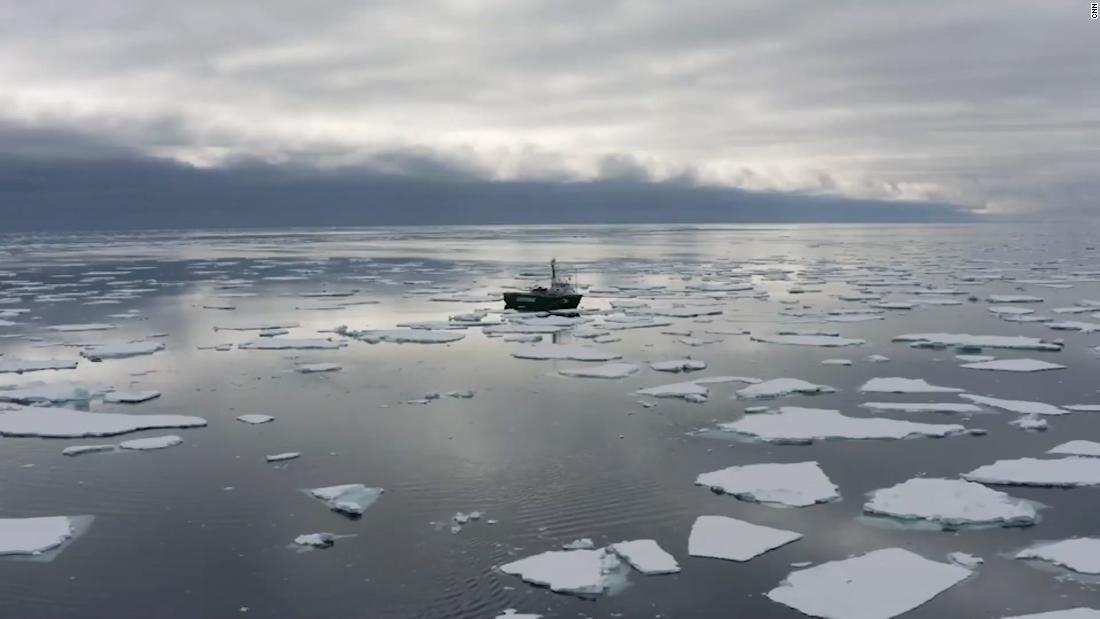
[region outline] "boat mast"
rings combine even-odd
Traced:
[[[551,264],[552,278],[551,283],[553,284],[557,282],[556,265],[556,258],[551,260]]]

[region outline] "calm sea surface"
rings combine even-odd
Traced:
[[[6,357],[79,359],[80,345],[151,338],[167,348],[158,354],[94,363],[81,359],[77,369],[0,375],[0,387],[36,382],[80,381],[162,391],[161,398],[142,404],[69,403],[95,411],[197,415],[209,426],[87,439],[1,438],[0,443],[0,518],[91,514],[88,529],[46,560],[0,558],[0,618],[9,619],[112,618],[492,618],[508,607],[552,617],[802,617],[764,596],[802,562],[822,563],[885,547],[903,547],[935,561],[961,550],[986,559],[975,575],[904,616],[988,618],[1088,605],[1100,607],[1096,583],[1011,558],[1029,543],[1100,533],[1100,489],[997,488],[1047,505],[1037,526],[941,532],[872,522],[860,517],[866,493],[918,476],[954,477],[1000,458],[1036,457],[1068,439],[1100,439],[1100,413],[1053,416],[1045,433],[1011,427],[1017,413],[877,415],[987,429],[989,435],[907,440],[833,440],[804,445],[774,445],[694,435],[694,431],[738,419],[749,404],[732,396],[741,383],[711,385],[707,403],[639,397],[637,389],[708,376],[793,377],[836,387],[836,394],[787,397],[767,404],[836,409],[865,418],[864,400],[961,401],[951,395],[860,395],[857,387],[874,376],[920,378],[984,395],[1062,405],[1100,403],[1099,334],[1052,330],[1043,324],[1006,321],[989,311],[990,294],[1032,295],[1042,303],[1014,304],[1053,318],[1100,323],[1100,318],[1050,311],[1100,297],[1099,230],[1053,226],[780,226],[472,227],[0,236],[0,319],[0,352]],[[668,319],[669,326],[612,332],[621,340],[598,345],[563,332],[543,340],[594,345],[642,368],[623,379],[566,378],[556,372],[582,362],[520,360],[510,354],[525,345],[466,328],[464,339],[450,344],[370,344],[325,332],[339,326],[380,330],[487,308],[486,321],[500,319],[500,290],[540,283],[552,257],[576,275],[594,326],[604,324],[614,302],[666,309],[681,304],[721,309],[722,314]],[[624,590],[592,600],[557,594],[495,570],[502,563],[554,549],[581,536],[602,544],[649,537],[677,557],[683,572],[662,577],[632,573]],[[783,510],[717,495],[693,484],[696,475],[736,464],[816,460],[840,488],[841,502]],[[962,369],[952,350],[914,349],[892,337],[920,331],[1065,338],[1062,352],[984,350],[1000,358],[1036,358],[1068,366],[1062,370],[1016,374]],[[687,556],[687,535],[699,515],[723,515],[802,533],[805,538],[743,563]],[[911,300],[928,288],[954,289],[960,305],[882,311],[880,321],[831,322],[829,311],[870,307],[838,297],[863,291],[891,300]],[[248,322],[296,322],[282,338],[332,338],[347,344],[338,350],[214,350],[256,338],[256,332],[214,329]],[[300,490],[346,483],[383,487],[386,493],[358,520],[343,518]],[[864,346],[834,349],[757,343],[747,335],[709,335],[738,328],[755,335],[787,330],[827,330],[867,341]],[[177,433],[185,443],[165,450],[62,456],[63,447]],[[687,356],[706,361],[709,369],[687,375],[652,371],[647,363]],[[345,535],[331,548],[300,553],[291,543],[297,535],[322,531]],[[45,327],[73,323],[108,323],[110,331],[64,333]],[[452,534],[451,515],[475,510],[485,515]],[[338,372],[305,374],[293,370],[302,363],[337,363]],[[428,394],[467,390],[476,396],[410,404]],[[251,426],[234,419],[244,413],[273,415],[275,422]],[[264,455],[300,451],[301,458],[273,466]],[[680,342],[687,331],[715,342],[693,347]],[[851,358],[852,367],[821,365],[828,358]],[[732,282],[751,282],[752,290],[717,290]],[[865,361],[873,353],[890,357],[884,364]]]

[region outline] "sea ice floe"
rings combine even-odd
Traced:
[[[1034,309],[1010,306],[991,306],[987,309],[992,313],[1000,315],[1026,315],[1034,313]]]
[[[873,354],[866,357],[865,360],[869,363],[885,363],[890,361],[890,358],[886,356],[878,354]]]
[[[1061,444],[1047,451],[1047,453],[1059,455],[1068,455],[1083,456],[1100,457],[1100,442],[1085,440],[1073,440]]]
[[[496,616],[495,619],[542,619],[543,616],[539,614],[529,613],[520,613],[513,608],[503,610],[502,614]],[[1065,618],[1068,619],[1075,619],[1073,618]],[[1081,619],[1088,619],[1086,618],[1078,618]]]
[[[702,370],[706,369],[707,365],[706,361],[691,359],[687,359],[654,362],[649,365],[654,371],[673,372],[688,372]]]
[[[154,354],[165,349],[165,344],[157,342],[137,341],[108,344],[102,344],[85,347],[80,351],[80,355],[92,361],[99,361],[111,359],[120,359]]]
[[[986,355],[962,354],[958,354],[954,357],[959,361],[965,363],[977,363],[981,362],[992,361],[996,359],[996,356]]]
[[[333,363],[313,363],[309,364],[300,364],[295,366],[294,371],[300,373],[322,373],[338,371],[342,369],[341,365]]]
[[[710,390],[702,383],[688,381],[663,385],[642,389],[635,392],[637,394],[660,398],[681,398],[698,403],[706,400]]]
[[[966,428],[956,424],[930,424],[879,418],[862,418],[846,416],[835,410],[794,407],[781,407],[777,413],[754,415],[718,425],[719,430],[745,436],[766,442],[796,444],[806,444],[815,440],[832,439],[900,439],[922,437],[938,438],[966,432]]]
[[[837,391],[830,386],[814,384],[803,380],[792,378],[778,378],[764,381],[736,391],[738,397],[748,399],[765,399],[776,398],[793,394],[806,395],[813,395],[831,393]]]
[[[647,575],[669,574],[679,572],[680,568],[675,558],[659,546],[655,540],[649,539],[640,539],[611,544],[610,549],[631,565],[635,569]]]
[[[920,333],[916,334],[906,334],[895,336],[892,341],[903,342],[910,342],[918,345],[933,346],[957,346],[983,348],[993,348],[1050,351],[1060,351],[1064,347],[1061,343],[1048,341],[1037,338],[1018,336],[1002,336],[938,333]]]
[[[797,463],[770,463],[733,466],[720,470],[698,475],[695,483],[709,488],[713,491],[731,495],[745,501],[796,507],[803,507],[839,499],[838,488],[829,479],[815,460]]]
[[[1091,333],[1100,330],[1100,323],[1087,322],[1081,321],[1052,321],[1044,323],[1048,328],[1056,330],[1069,331],[1079,331],[1085,333]]]
[[[967,569],[974,570],[984,564],[984,559],[974,555],[962,552],[952,552],[947,555],[947,558],[953,563]]]
[[[309,494],[325,503],[331,510],[353,517],[361,516],[384,492],[383,488],[371,487],[360,484],[347,484],[318,488],[309,490]]]
[[[243,323],[237,323],[221,325],[217,325],[213,327],[214,331],[225,330],[248,331],[258,331],[295,328],[301,326],[296,322],[247,322]]]
[[[403,329],[373,330],[352,330],[342,325],[334,329],[336,333],[372,344],[385,342],[403,344],[408,343],[431,344],[442,344],[455,342],[461,340],[465,337],[465,332],[449,330]]]
[[[521,347],[511,353],[513,357],[522,359],[545,360],[605,361],[609,361],[622,358],[620,354],[588,346],[578,345],[544,343]]]
[[[1026,415],[1061,415],[1068,414],[1068,412],[1056,406],[1040,402],[1011,400],[968,394],[961,394],[959,397],[981,405]]]
[[[327,548],[333,546],[337,536],[331,533],[325,532],[303,534],[295,537],[294,544],[312,548]]]
[[[259,414],[245,414],[236,417],[237,420],[249,424],[261,424],[271,422],[275,420],[275,417],[269,415]]]
[[[590,538],[579,538],[562,545],[563,550],[566,550],[594,549],[596,546],[594,541]]]
[[[639,371],[639,366],[628,363],[607,363],[601,365],[564,368],[557,372],[561,375],[571,377],[593,378],[614,379],[627,377]]]
[[[981,408],[973,404],[959,403],[922,403],[916,402],[912,403],[906,402],[867,402],[859,405],[876,412],[892,412],[915,413],[927,412],[938,413],[973,413],[982,412]]]
[[[902,548],[885,548],[850,558],[826,563],[793,572],[776,588],[766,594],[768,598],[811,616],[853,619],[890,619],[923,605],[940,593],[967,578],[973,572],[960,566],[932,561]]]
[[[104,402],[109,403],[115,403],[136,404],[152,400],[158,398],[162,395],[160,391],[154,390],[141,390],[137,391],[112,391],[104,395]]]
[[[20,373],[49,370],[55,370],[74,369],[78,366],[76,361],[53,359],[44,359],[34,360],[11,357],[0,355],[0,373]]]
[[[1100,538],[1079,537],[1053,542],[1038,544],[1017,552],[1014,558],[1042,560],[1079,573],[1092,575],[1100,574]]]
[[[688,542],[688,552],[690,556],[714,558],[737,561],[747,561],[764,553],[802,538],[800,533],[758,525],[725,516],[705,515],[697,518],[692,527]]]
[[[821,347],[839,347],[856,346],[866,344],[865,340],[839,337],[835,336],[801,335],[773,335],[769,336],[752,336],[750,340],[765,343],[788,345],[814,346]]]
[[[1077,608],[1051,611],[1025,615],[1019,615],[1008,617],[1004,617],[1001,619],[1100,619],[1100,610],[1082,607]]]
[[[50,438],[74,438],[117,435],[148,429],[183,428],[201,427],[207,425],[206,419],[198,417],[175,415],[139,415],[115,413],[94,413],[54,407],[21,407],[13,410],[0,412],[0,436],[36,436]]]
[[[73,519],[67,516],[49,516],[47,517],[15,518],[0,518],[0,555],[38,555],[61,546],[74,535]]]
[[[821,365],[847,366],[851,366],[854,364],[850,359],[837,358],[833,359],[825,359],[820,362]]]
[[[539,334],[515,334],[503,336],[502,340],[506,342],[510,342],[533,343],[542,341],[543,336]]]
[[[273,454],[265,456],[265,460],[270,463],[281,462],[299,458],[302,454],[299,452],[285,452],[283,453]]]
[[[62,451],[63,455],[73,457],[86,454],[113,451],[117,450],[117,446],[112,444],[97,444],[95,445],[82,445],[66,447]]]
[[[1010,425],[1026,431],[1044,431],[1048,428],[1048,424],[1047,420],[1036,415],[1027,415],[1015,420],[1009,421]]]
[[[988,302],[993,303],[1039,303],[1044,302],[1042,298],[1029,295],[990,295],[987,299]]]
[[[122,449],[135,450],[151,450],[162,449],[175,446],[183,443],[182,437],[174,435],[166,435],[164,436],[136,439],[120,442],[118,446]]]
[[[78,332],[99,331],[116,329],[114,325],[102,323],[87,323],[83,324],[64,324],[47,326],[46,330],[57,332]]]
[[[934,385],[930,384],[923,379],[916,379],[896,377],[880,377],[871,379],[859,387],[859,391],[866,393],[956,393],[964,391],[963,389]]]
[[[621,565],[617,555],[607,549],[575,550],[548,551],[502,565],[498,568],[504,573],[518,576],[526,582],[550,588],[552,591],[582,595],[600,595],[612,586],[612,575]]]
[[[961,367],[969,369],[984,370],[1018,372],[1032,372],[1061,369],[1065,369],[1067,366],[1034,359],[1003,359],[996,360],[962,364]]]
[[[238,349],[247,350],[329,350],[341,348],[343,344],[337,341],[315,338],[285,338],[276,337],[272,338],[260,338],[244,342],[237,345]]]
[[[863,508],[866,513],[878,516],[885,516],[902,520],[917,520],[931,522],[946,528],[956,528],[964,526],[998,525],[1008,527],[1033,525],[1038,517],[1037,509],[1032,503],[989,488],[979,483],[956,479],[913,478],[891,487],[873,491]]]
[[[1067,405],[1060,407],[1066,410],[1077,412],[1100,412],[1100,404],[1079,404],[1077,405]]]
[[[1068,457],[1057,459],[1047,459],[1025,458],[997,461],[992,464],[982,466],[961,476],[965,479],[988,484],[1054,487],[1100,486],[1100,459],[1089,457]]]
[[[85,402],[95,397],[111,391],[112,387],[108,385],[98,384],[91,384],[65,381],[50,383],[34,382],[21,385],[8,385],[0,386],[0,402],[13,402],[23,404],[46,402],[52,403],[71,402]]]

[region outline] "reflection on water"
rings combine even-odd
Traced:
[[[763,598],[799,561],[817,563],[895,545],[937,560],[956,550],[986,558],[979,573],[906,617],[990,617],[1097,604],[1096,585],[1063,579],[1010,558],[1013,551],[1037,541],[1096,533],[1097,490],[1010,489],[1010,494],[1048,505],[1037,527],[946,532],[869,525],[859,517],[865,493],[919,475],[953,477],[996,459],[1035,456],[1068,439],[1100,437],[1100,417],[1084,413],[1054,417],[1043,434],[1010,427],[1011,414],[911,415],[913,420],[986,428],[989,436],[897,441],[821,441],[802,447],[697,437],[694,431],[738,418],[746,403],[730,399],[738,384],[712,384],[705,405],[664,398],[644,409],[633,390],[688,379],[648,369],[619,380],[564,378],[556,371],[577,361],[525,361],[509,356],[517,345],[468,328],[464,340],[444,345],[348,343],[338,350],[218,351],[208,347],[251,340],[257,333],[215,330],[214,326],[245,322],[292,322],[287,338],[331,337],[333,327],[382,328],[503,305],[431,299],[474,297],[533,282],[516,274],[542,270],[552,256],[573,268],[589,293],[581,306],[601,310],[629,298],[655,305],[720,303],[722,316],[667,319],[671,326],[615,331],[618,342],[597,345],[638,364],[691,356],[710,365],[700,376],[794,377],[838,388],[835,394],[783,398],[781,404],[837,408],[853,416],[904,416],[867,412],[855,387],[876,376],[917,377],[984,395],[1064,404],[1100,402],[1095,376],[1100,335],[1053,331],[1041,324],[1006,322],[967,297],[1026,293],[1044,298],[1037,314],[1100,297],[1100,265],[1089,230],[1014,226],[573,226],[394,229],[0,237],[0,320],[0,351],[8,357],[77,359],[79,344],[159,337],[168,350],[149,356],[79,365],[78,370],[0,375],[0,385],[67,379],[162,391],[160,399],[134,406],[92,403],[91,410],[200,415],[210,422],[205,429],[134,433],[126,438],[179,433],[185,444],[162,451],[61,456],[62,448],[92,440],[0,439],[0,518],[91,513],[95,523],[51,562],[0,561],[0,617],[170,617],[304,617],[491,617],[509,606],[554,617],[798,617],[798,612]],[[592,602],[559,595],[495,572],[495,566],[581,537],[601,543],[654,538],[684,567],[677,576],[632,575],[624,591]],[[713,494],[692,484],[697,474],[739,464],[817,460],[841,490],[843,501],[799,509],[777,509]],[[950,350],[918,350],[890,340],[899,333],[943,332],[1066,338],[1062,353],[984,351],[1002,358],[1042,358],[1069,368],[1026,375],[962,370]],[[743,564],[687,557],[687,535],[696,516],[725,515],[805,534],[805,538]],[[882,320],[854,323],[825,322],[828,310],[866,306],[836,298],[861,288],[891,299],[912,298],[913,286],[851,285],[891,279],[960,290],[963,304],[885,312]],[[693,348],[669,333],[730,325],[760,334],[788,328],[834,330],[869,344],[845,349],[768,345],[738,335],[707,335],[722,341]],[[299,490],[348,483],[385,487],[385,495],[359,520],[343,518]],[[341,536],[333,547],[300,554],[287,548],[297,535],[324,531]],[[688,287],[733,279],[752,281],[752,292],[702,292]],[[108,332],[55,333],[47,325],[96,322],[116,325]],[[456,533],[432,524],[475,509],[485,514]],[[304,363],[338,363],[340,372],[303,374],[292,371]],[[274,422],[252,426],[235,420],[240,414],[271,414]],[[264,456],[293,450],[303,457],[273,467]],[[443,397],[415,405],[428,394],[473,390],[473,399]],[[543,341],[592,344],[563,332]],[[820,360],[850,358],[852,367],[821,365]],[[895,401],[938,401],[943,397],[909,395]],[[865,362],[872,353],[888,356],[888,363]]]

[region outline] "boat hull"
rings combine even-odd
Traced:
[[[513,309],[519,311],[547,311],[569,309],[573,309],[578,307],[583,295],[579,294],[557,295],[548,295],[526,292],[504,292],[505,309]]]

